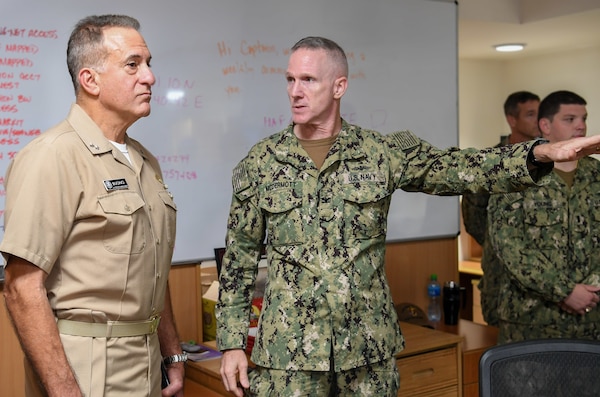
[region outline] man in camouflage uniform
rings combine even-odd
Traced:
[[[521,192],[491,196],[489,204],[489,239],[503,267],[499,277],[500,286],[499,307],[499,343],[541,338],[555,338],[600,339],[600,312],[596,309],[600,284],[600,161],[590,157],[585,157],[577,161],[558,163],[542,187]],[[539,109],[539,126],[544,138],[553,143],[586,135],[586,101],[578,95],[567,91],[557,91],[547,96],[541,103]]]
[[[246,391],[259,396],[396,396],[399,385],[395,356],[404,344],[385,273],[384,260],[387,216],[392,193],[397,189],[435,194],[455,194],[467,191],[509,191],[534,183],[534,179],[548,172],[551,162],[577,158],[596,151],[600,136],[555,144],[526,143],[507,148],[476,150],[439,150],[406,130],[385,136],[347,123],[340,116],[340,101],[347,88],[348,65],[344,51],[331,40],[308,36],[293,46],[286,74],[293,121],[286,129],[257,143],[235,169],[233,179],[233,194],[220,279],[220,291],[217,306],[217,344],[222,352],[221,375],[226,389],[239,397]],[[263,305],[252,355],[256,368],[248,377],[248,361],[244,351],[247,340],[250,307],[262,244],[266,244],[268,272]]]
[[[500,265],[488,239],[486,239],[487,229],[487,207],[490,195],[487,193],[463,195],[461,203],[462,215],[465,229],[482,247],[481,266],[484,274],[478,285],[481,292],[481,306],[484,319],[489,325],[497,326],[498,288],[497,275]],[[505,142],[501,142],[495,147],[533,140],[540,136],[537,120],[538,108],[540,99],[537,95],[527,91],[518,91],[509,95],[504,104],[504,113],[511,130],[511,134],[507,138]]]

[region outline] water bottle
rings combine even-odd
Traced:
[[[434,322],[440,321],[441,317],[441,308],[440,299],[441,289],[440,285],[437,280],[437,274],[431,274],[429,283],[427,287],[427,292],[429,297],[429,301],[427,313],[429,321]]]

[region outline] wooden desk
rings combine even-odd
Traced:
[[[488,348],[497,344],[498,328],[480,324],[467,320],[460,319],[458,325],[447,325],[440,323],[436,328],[442,331],[458,335],[463,338],[462,349],[462,363],[463,397],[479,397],[479,361],[484,351]]]
[[[232,396],[225,389],[222,383],[219,371],[221,359],[211,359],[209,360],[196,362],[188,361],[186,364],[186,381],[184,387],[185,397],[207,397]],[[216,341],[204,342],[204,344],[212,348],[216,348]],[[203,393],[195,393],[196,388]]]
[[[399,397],[458,397],[462,395],[462,370],[461,337],[456,335],[406,323],[401,323],[402,330],[406,340],[406,348],[397,357],[397,362],[401,377]],[[220,359],[198,362],[187,362],[186,367],[186,396],[228,396],[221,382],[219,371]],[[209,390],[214,394],[195,394],[192,389]],[[215,341],[204,343],[214,349]]]

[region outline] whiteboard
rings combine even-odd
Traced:
[[[224,245],[227,219],[232,190],[230,173],[257,140],[284,129],[290,120],[285,78],[289,49],[300,38],[311,35],[324,36],[338,42],[347,53],[350,67],[349,89],[342,100],[342,115],[349,122],[386,133],[407,128],[440,148],[457,145],[457,6],[453,0],[309,0],[295,1],[273,0],[160,0],[133,1],[3,0],[0,15],[0,175],[4,174],[12,156],[37,134],[64,119],[75,98],[66,65],[66,45],[71,29],[78,20],[90,14],[121,13],[137,17],[152,55],[152,68],[158,80],[153,88],[152,114],[133,125],[128,132],[156,154],[178,207],[178,223],[174,262],[190,262],[214,257],[213,249]],[[388,226],[388,241],[457,236],[459,229],[458,199],[454,197],[437,197],[399,191],[393,197]],[[0,193],[0,212],[4,210],[4,189]]]

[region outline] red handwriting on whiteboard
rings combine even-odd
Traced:
[[[160,95],[152,94],[152,103],[158,106],[167,106],[169,105],[181,108],[192,108],[199,109],[203,108],[203,103],[202,96],[197,96],[190,98],[185,97],[184,95],[171,96],[168,92],[167,95]]]
[[[181,155],[162,155],[158,154],[160,155],[156,155],[157,160],[162,164],[188,164],[190,159],[190,155],[189,154]]]
[[[157,75],[152,97],[152,104],[160,106],[173,106],[181,108],[186,108],[201,109],[204,105],[202,95],[198,95],[190,94],[194,89],[196,85],[196,81],[174,77],[162,78]],[[159,89],[164,89],[165,91],[159,93]]]
[[[264,74],[268,74],[285,75],[286,71],[286,68],[278,66],[269,66],[263,65],[261,68],[261,73]]]
[[[268,54],[278,54],[276,46],[272,44],[267,44],[263,43],[259,40],[256,40],[256,42],[249,42],[246,40],[242,40],[239,45],[239,49],[237,53],[241,55],[254,57],[259,55]],[[218,55],[222,57],[232,55],[233,52],[230,46],[224,41],[220,41],[217,44]]]
[[[10,151],[6,152],[0,152],[0,160],[9,159],[7,160],[12,160],[17,153],[17,151]],[[3,186],[4,184],[4,177],[0,177],[0,186]]]
[[[243,39],[240,44],[240,54],[245,55],[253,56],[265,54],[278,54],[275,46],[271,44],[266,44],[262,43],[258,40],[254,43],[250,43]]]
[[[13,67],[17,68],[24,67],[33,67],[34,63],[30,59],[26,58],[18,58],[4,57],[0,57],[0,66]]]
[[[34,29],[16,28],[12,28],[4,26],[0,26],[0,36],[19,37],[41,38],[44,39],[58,39],[58,35],[57,30],[42,30]]]
[[[163,170],[163,175],[165,180],[185,181],[189,181],[198,179],[196,171],[192,170],[187,170],[171,168],[172,169],[167,169]]]
[[[4,82],[0,81],[0,89],[8,89],[6,90],[18,89],[19,87],[19,82],[14,82],[10,81],[8,82]]]
[[[248,62],[236,62],[236,63],[226,66],[222,68],[222,73],[225,77],[226,76],[230,74],[246,73],[246,74],[255,72],[254,71],[254,67],[251,66],[246,63]]]
[[[270,128],[279,127],[288,125],[290,121],[290,117],[281,114],[275,117],[265,116],[264,115],[264,119],[263,123],[265,127]]]
[[[31,44],[30,45],[24,44],[6,44],[5,47],[5,52],[26,53],[35,54],[39,51],[39,47],[37,45]]]

